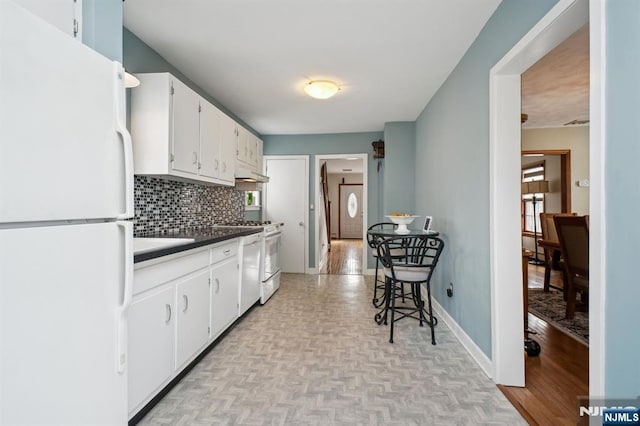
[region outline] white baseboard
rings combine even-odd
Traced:
[[[315,275],[319,274],[319,272],[318,268],[307,268],[305,274]]]
[[[493,367],[492,361],[485,354],[466,333],[459,325],[436,300],[437,299],[432,298],[432,302],[433,308],[439,320],[444,322],[449,328],[467,351],[489,378],[491,379],[493,375],[492,373]],[[423,294],[426,294],[426,289],[423,288]]]

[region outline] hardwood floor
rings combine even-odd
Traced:
[[[498,386],[505,395],[531,425],[574,425],[578,423],[577,397],[588,395],[588,370],[589,350],[587,346],[574,339],[533,315],[529,314],[529,328],[538,333],[532,336],[543,347],[539,357],[525,357],[525,388]],[[544,267],[529,265],[529,287],[543,287]],[[552,271],[551,283],[561,286],[562,279],[559,271]]]
[[[331,250],[329,253],[327,262],[319,273],[325,274],[338,275],[347,275],[362,274],[362,249],[363,239],[343,239],[341,240],[331,240]]]

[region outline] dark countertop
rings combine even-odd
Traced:
[[[144,235],[143,238],[187,238],[194,239],[194,241],[180,245],[166,247],[134,255],[134,263],[137,263],[176,253],[216,243],[235,238],[262,232],[262,228],[258,227],[222,227],[218,228],[212,227],[212,228],[192,230],[187,230]]]

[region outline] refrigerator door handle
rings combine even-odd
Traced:
[[[124,158],[125,190],[124,196],[125,198],[125,211],[117,216],[117,219],[123,219],[132,218],[134,214],[133,196],[134,192],[133,148],[131,136],[126,127],[125,120],[126,114],[125,109],[126,101],[125,103],[124,69],[119,62],[114,61],[115,79],[114,89],[115,93],[115,120],[116,132],[120,135],[120,139],[123,145]]]
[[[132,300],[133,294],[133,223],[128,221],[117,221],[115,222],[122,232],[124,244],[124,264],[123,291],[122,302],[116,309],[117,325],[116,371],[120,374],[124,374],[127,361],[127,330],[128,326],[127,319],[128,310]]]

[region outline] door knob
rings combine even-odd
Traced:
[[[299,222],[299,226],[304,227],[304,222],[300,221],[302,222]]]

